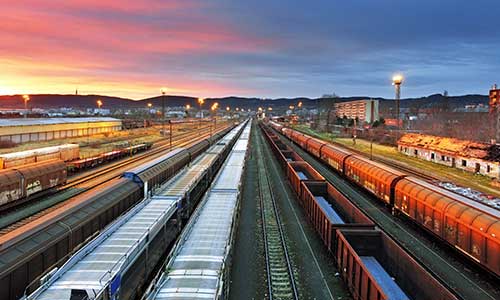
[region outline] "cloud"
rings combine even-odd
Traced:
[[[321,0],[310,2],[294,0],[241,1],[225,0],[202,1],[194,0],[144,0],[140,1],[96,0],[55,0],[47,1],[25,0],[4,4],[0,13],[0,68],[0,92],[65,92],[74,90],[75,85],[83,85],[90,91],[137,98],[154,95],[158,86],[167,85],[177,92],[203,96],[222,96],[226,94],[271,97],[304,95],[314,97],[333,90],[342,95],[358,94],[392,96],[392,88],[388,83],[393,72],[402,71],[408,78],[404,91],[411,97],[447,90],[458,93],[485,93],[488,86],[498,79],[500,36],[495,34],[500,3],[486,0],[470,1],[461,0],[423,1],[363,0],[341,1]]]

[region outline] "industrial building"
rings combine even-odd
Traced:
[[[114,118],[101,117],[97,118],[41,118],[19,119],[0,119],[0,141],[8,140],[17,143],[21,143],[43,141],[66,138],[77,137],[101,133],[117,131],[122,130],[122,121]]]
[[[415,157],[436,163],[484,175],[490,177],[500,179],[500,146],[489,144],[451,138],[428,135],[410,133],[402,136],[398,142],[398,150],[402,153],[409,156]]]
[[[335,104],[335,112],[337,117],[342,118],[345,116],[350,119],[357,119],[362,123],[364,122],[371,123],[379,119],[379,100],[356,100],[358,101],[340,102]]]

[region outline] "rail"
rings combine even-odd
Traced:
[[[265,166],[263,159],[261,137],[259,134],[258,141],[258,169],[260,170],[258,178],[259,196],[259,201],[261,213],[267,276],[269,299],[299,299],[299,298],[292,265],[288,251],[276,201],[270,182],[266,164]]]

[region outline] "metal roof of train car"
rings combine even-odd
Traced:
[[[138,190],[138,186],[129,184],[126,179],[117,179],[113,185],[108,185],[95,191],[92,191],[76,196],[75,203],[79,199],[90,199],[84,200],[88,205],[84,206],[64,217],[57,222],[54,222],[28,237],[21,237],[24,239],[13,246],[9,244],[4,244],[0,245],[0,277],[11,271],[14,266],[39,254],[41,249],[40,245],[49,243],[57,240],[66,233],[69,229],[74,230],[78,224],[82,224],[86,220],[93,216],[118,199],[122,199]]]
[[[29,118],[25,119],[21,118],[11,119],[0,119],[0,127],[28,126],[52,125],[63,124],[85,123],[110,122],[121,122],[121,120],[119,119],[108,117],[89,117],[85,118]]]
[[[500,219],[500,211],[494,208],[479,202],[467,197],[461,195],[445,189],[423,180],[413,177],[409,176],[405,178],[405,179],[419,185],[424,187],[430,190],[434,193],[438,193],[446,197],[451,199],[455,199],[466,205],[489,215],[498,219]]]
[[[72,290],[83,290],[89,295],[99,295],[109,283],[114,282],[116,275],[130,267],[144,248],[162,227],[172,216],[176,210],[176,204],[178,200],[176,197],[162,197],[161,199],[151,198],[137,205],[123,217],[117,220],[95,239],[79,251],[60,269],[50,278],[45,287],[30,295],[28,299],[50,300],[59,299],[71,299]]]
[[[96,238],[78,252],[60,269],[53,275],[45,285],[27,298],[30,299],[70,299],[73,290],[80,290],[89,295],[100,295],[109,286],[119,281],[120,275],[133,265],[135,259],[145,248],[149,241],[153,240],[155,234],[175,213],[178,202],[192,185],[198,180],[201,174],[214,162],[218,153],[204,153],[194,161],[191,167],[184,169],[161,188],[158,194],[136,206],[123,217],[117,220]],[[219,153],[224,149],[218,147]]]
[[[61,145],[45,147],[27,150],[2,154],[0,154],[0,157],[6,159],[20,158],[32,156],[32,155],[37,154],[39,155],[42,154],[57,152],[62,150],[79,148],[79,144],[63,144]]]
[[[159,281],[156,290],[155,288],[149,298],[160,299],[203,298],[215,299],[219,288],[221,272],[228,254],[228,247],[233,229],[234,215],[238,199],[240,185],[245,158],[245,152],[232,151],[215,180],[210,190],[206,195],[181,238],[167,267],[168,272],[163,274]],[[246,143],[248,147],[248,139],[243,139]]]
[[[124,172],[123,177],[131,179],[136,182],[143,183],[148,180],[150,176],[146,174],[155,170],[151,169],[160,168],[161,170],[162,166],[160,164],[167,162],[174,156],[185,150],[185,148],[177,148],[157,158],[143,164],[128,171]]]

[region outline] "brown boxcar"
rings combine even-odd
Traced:
[[[336,261],[342,277],[355,300],[388,299],[421,299],[448,300],[457,298],[421,266],[407,253],[385,234],[377,230],[354,230],[345,229],[337,231],[337,244]]]
[[[350,152],[330,144],[328,144],[321,149],[321,154],[320,158],[330,166],[336,170],[342,173],[344,172],[344,163],[346,158],[353,154]]]
[[[299,144],[299,138],[304,135],[303,134],[295,130],[292,130],[291,134],[290,139],[296,143]]]
[[[303,161],[299,161],[295,162],[289,162],[287,168],[287,175],[293,188],[297,195],[301,195],[301,181],[308,181],[312,180],[317,181],[324,181],[324,177],[320,174],[311,166],[307,162]]]
[[[0,170],[0,205],[2,205],[10,202],[15,201],[23,197],[22,175],[16,170],[12,169],[7,169],[3,170]]]
[[[328,144],[324,141],[314,138],[310,138],[307,142],[306,148],[304,148],[315,156],[315,157],[320,158],[321,156],[321,149]]]
[[[283,128],[282,131],[284,135],[290,139],[292,139],[292,133],[295,131],[289,128]]]
[[[396,210],[406,215],[420,225],[466,254],[500,277],[500,211],[476,202],[472,200],[416,178],[407,177],[396,183],[394,206]]]
[[[329,182],[316,182],[302,182],[303,186],[300,197],[302,203],[311,222],[322,239],[328,250],[332,252],[336,250],[336,238],[335,234],[337,228],[354,228],[371,229],[375,228],[375,224],[369,218],[334,187]]]
[[[392,202],[394,193],[394,187],[398,180],[405,178],[406,174],[367,159],[354,155],[345,158],[344,169],[344,174],[359,185],[365,188],[387,204],[392,206]]]
[[[308,141],[309,140],[313,137],[296,132],[298,133],[295,135],[293,135],[294,140],[301,148],[306,149],[307,149],[307,145]]]
[[[38,192],[58,186],[66,183],[67,177],[66,164],[60,160],[52,160],[28,165],[16,168],[16,169],[24,178],[23,182],[24,198]]]

